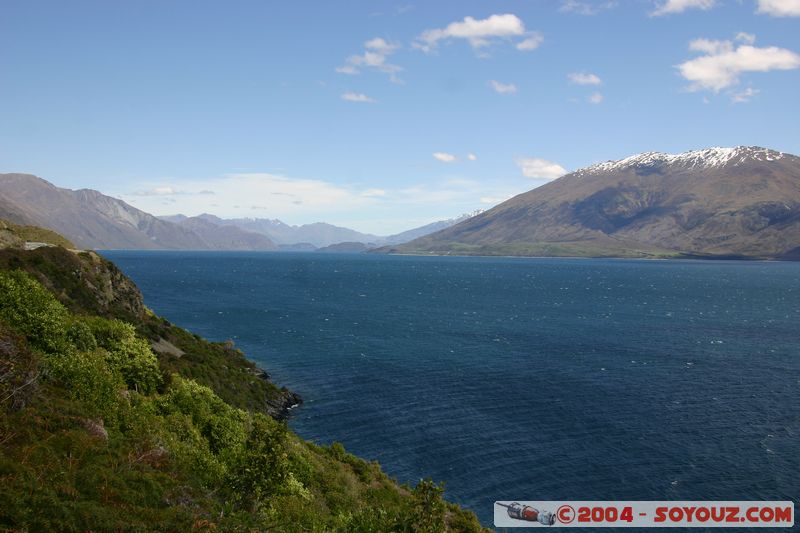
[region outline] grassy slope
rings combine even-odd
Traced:
[[[488,244],[472,244],[455,242],[441,244],[389,247],[378,250],[389,253],[406,253],[416,255],[455,255],[490,256],[547,257],[610,258],[670,258],[681,257],[680,253],[668,250],[644,249],[623,246],[615,247],[606,246],[589,242],[584,243],[564,242],[518,243]]]
[[[59,234],[50,230],[35,226],[19,225],[0,219],[0,246],[9,245],[16,247],[27,241],[34,242],[40,242],[71,249],[75,248],[74,244]]]
[[[51,301],[46,308],[65,324],[45,334],[24,325],[14,313],[25,306],[0,293],[0,501],[0,529],[77,531],[81,530],[174,531],[198,530],[361,531],[442,531],[480,531],[474,515],[442,501],[436,485],[422,483],[416,489],[400,486],[385,475],[377,465],[349,455],[339,444],[323,448],[303,440],[261,413],[280,414],[279,403],[287,394],[259,376],[254,366],[232,347],[203,340],[153,315],[143,305],[138,290],[114,265],[91,253],[76,254],[52,247],[34,251],[0,250],[0,278],[15,270],[25,271],[45,287]],[[167,339],[185,353],[180,357],[162,353],[157,363],[163,376],[159,390],[135,392],[129,383],[104,403],[85,391],[93,383],[120,376],[96,354],[111,353],[99,348],[89,351],[71,335],[76,323],[87,324],[98,340],[111,317],[134,324],[138,338]],[[63,372],[63,361],[78,361],[86,357],[95,362],[88,374]],[[209,386],[214,392],[203,392],[179,375]],[[97,423],[104,424],[108,437],[97,436]],[[37,291],[22,291],[24,299]]]

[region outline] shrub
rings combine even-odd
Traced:
[[[173,387],[158,401],[162,413],[167,414],[179,413],[188,416],[207,442],[211,452],[216,455],[223,455],[222,459],[228,462],[238,449],[244,446],[247,438],[246,425],[249,417],[244,411],[230,406],[221,399],[209,388],[190,380],[178,377],[174,377]]]
[[[67,385],[66,389],[70,397],[80,401],[92,416],[98,416],[109,422],[114,422],[117,417],[117,410],[121,400],[119,392],[124,387],[119,374],[110,369],[101,351],[93,352],[76,352],[51,356],[48,360],[48,365],[52,376]]]
[[[413,531],[423,533],[441,533],[445,532],[445,512],[446,508],[442,496],[444,489],[443,484],[437,484],[428,478],[420,481],[413,491],[413,501],[410,516],[411,527]]]
[[[23,339],[7,330],[4,325],[0,322],[0,414],[4,409],[17,410],[24,408],[28,400],[34,393],[37,387],[40,374],[39,367],[39,358],[26,347]]]
[[[71,322],[66,331],[67,340],[77,349],[83,351],[92,351],[97,349],[98,345],[91,328],[84,320],[76,319]]]
[[[86,323],[99,347],[105,350],[107,361],[111,367],[120,373],[129,388],[147,394],[155,391],[162,379],[157,359],[148,342],[136,335],[135,328],[131,325],[116,319],[112,320],[95,317],[86,319]]]
[[[287,482],[292,478],[285,444],[287,431],[284,425],[278,423],[262,415],[254,415],[252,428],[245,446],[239,455],[229,475],[229,486],[233,489],[235,499],[246,509],[255,510],[267,498],[284,492],[291,486]]]
[[[170,455],[181,471],[199,480],[201,484],[207,487],[219,486],[226,476],[227,468],[211,450],[208,441],[193,422],[191,416],[177,412],[164,416],[162,428],[164,444]]]
[[[339,461],[344,461],[348,454],[347,453],[344,447],[340,442],[334,441],[330,446],[330,453],[333,458]]]
[[[26,273],[19,271],[0,271],[0,317],[10,326],[25,336],[31,345],[48,353],[55,353],[67,351],[69,345],[65,333],[69,317],[68,311],[45,288]]]

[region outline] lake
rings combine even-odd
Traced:
[[[175,323],[212,340],[231,339],[277,381],[299,393],[306,401],[289,423],[299,435],[322,444],[339,441],[353,454],[379,461],[388,474],[412,485],[423,476],[446,482],[446,497],[475,511],[484,524],[491,525],[494,500],[700,500],[799,500],[800,488],[800,263],[475,258],[296,253],[103,251],[139,285],[150,308]]]

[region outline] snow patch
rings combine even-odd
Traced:
[[[785,157],[784,153],[760,147],[740,147],[730,148],[717,147],[700,150],[690,151],[678,154],[669,154],[661,152],[647,152],[616,161],[609,161],[595,164],[580,170],[574,173],[580,175],[590,173],[604,173],[617,171],[635,167],[646,167],[664,164],[683,167],[687,169],[720,167],[730,164],[735,166],[748,161],[775,161]]]

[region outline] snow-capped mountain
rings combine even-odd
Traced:
[[[677,154],[651,152],[589,166],[513,198],[482,214],[434,234],[391,249],[398,252],[520,255],[665,257],[698,256],[770,258],[800,258],[800,160],[797,156],[759,147],[735,147],[698,150]]]
[[[765,148],[740,146],[731,148],[717,147],[700,150],[690,151],[678,154],[671,154],[660,152],[647,152],[631,156],[622,160],[597,163],[574,173],[578,175],[583,175],[588,173],[613,172],[632,167],[653,167],[663,165],[667,165],[689,169],[705,169],[730,165],[736,166],[752,161],[767,162],[779,160],[787,155],[781,152]]]

